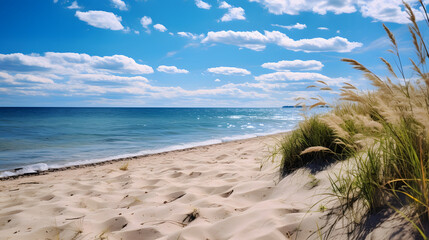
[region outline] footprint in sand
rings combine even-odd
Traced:
[[[118,239],[143,239],[147,240],[158,239],[163,236],[162,235],[156,228],[152,227],[145,227],[147,228],[143,228],[134,230],[118,232],[116,235],[120,238]]]
[[[229,191],[224,193],[220,195],[220,196],[224,198],[228,198],[234,191],[235,190],[231,190]]]
[[[223,160],[229,156],[227,154],[223,154],[218,156],[217,155],[216,160]]]
[[[222,160],[226,158],[227,157],[229,156],[225,154],[223,154],[221,155],[217,157],[216,156],[216,160]]]
[[[164,201],[164,204],[169,203],[170,203],[179,199],[186,195],[186,193],[182,191],[177,191],[179,192],[170,193],[172,194],[167,195],[167,199],[168,197],[169,199],[168,201]]]
[[[49,195],[46,195],[40,198],[40,200],[44,201],[48,201],[52,200],[55,196],[51,194],[47,194]]]
[[[112,218],[102,223],[102,229],[106,229],[109,231],[116,231],[121,230],[127,226],[128,224],[128,222],[126,218],[122,217],[115,217],[117,218]]]
[[[201,175],[203,173],[199,172],[192,172],[188,175],[191,177],[197,177]]]
[[[176,178],[181,176],[184,174],[181,172],[176,172],[178,171],[175,172],[168,177],[172,178]]]

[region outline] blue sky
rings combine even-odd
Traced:
[[[394,0],[237,0],[233,1],[199,0],[54,0],[2,0],[0,11],[0,106],[104,106],[169,107],[276,107],[284,105],[294,105],[296,97],[314,97],[321,93],[305,87],[321,79],[335,89],[346,81],[366,89],[371,87],[361,74],[342,62],[340,58],[354,58],[381,75],[387,74],[378,57],[394,60],[388,53],[389,42],[382,27],[383,22],[393,31],[399,41],[404,60],[413,53],[407,29],[407,16],[400,1]],[[422,20],[417,1],[409,1],[415,9],[418,20]],[[324,93],[324,98],[331,99],[334,95],[328,96]]]

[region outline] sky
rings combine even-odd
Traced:
[[[320,96],[332,101],[338,98],[335,92],[345,81],[364,89],[371,89],[369,82],[358,72],[339,59],[352,58],[360,62],[381,76],[388,74],[379,58],[383,57],[393,62],[394,56],[388,53],[390,43],[382,26],[384,22],[392,31],[400,44],[401,58],[406,59],[412,56],[413,50],[408,31],[408,19],[401,0],[231,0],[227,1],[207,0],[22,0],[2,0],[0,10],[0,106],[115,107],[277,107],[296,104],[296,97],[310,98]],[[306,88],[321,79],[331,86],[334,91],[322,93],[313,88]],[[422,27],[424,23],[419,3],[414,0],[410,2]],[[410,62],[404,61],[405,70],[410,70]],[[409,71],[407,78],[412,78],[413,74]]]

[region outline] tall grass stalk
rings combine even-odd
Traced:
[[[346,215],[372,214],[381,208],[392,207],[413,224],[423,238],[427,239],[427,225],[429,221],[429,81],[428,65],[429,53],[425,40],[417,22],[416,17],[410,5],[404,2],[410,21],[409,29],[416,55],[414,59],[410,59],[412,74],[418,78],[408,78],[395,36],[385,24],[382,25],[391,42],[394,64],[383,58],[379,58],[390,74],[383,79],[354,59],[341,59],[364,74],[374,87],[373,91],[363,91],[347,82],[340,90],[340,102],[328,114],[307,119],[291,135],[281,146],[283,157],[281,170],[283,175],[315,159],[328,158],[341,159],[346,156],[352,156],[350,169],[332,178],[331,183],[335,195],[340,200],[342,212]],[[424,2],[419,0],[426,25],[429,27],[429,19]],[[406,213],[400,211],[402,206],[408,206],[413,210]],[[322,98],[311,107],[327,104]],[[323,82],[319,90],[332,89]]]
[[[357,61],[350,59],[343,59],[343,61],[349,63],[356,69],[362,71],[377,90],[363,94],[354,89],[350,89],[348,84],[341,89],[342,100],[357,105],[353,108],[348,108],[348,113],[356,122],[363,116],[368,116],[380,125],[378,132],[368,133],[366,137],[372,139],[372,145],[367,144],[365,153],[357,153],[355,170],[350,172],[351,176],[347,182],[342,183],[352,186],[354,195],[365,202],[366,210],[370,213],[381,207],[401,204],[410,205],[414,211],[407,215],[406,219],[411,220],[423,238],[427,238],[424,232],[423,222],[427,223],[429,219],[429,192],[427,175],[429,171],[429,77],[426,64],[429,54],[412,9],[408,4],[404,3],[411,22],[409,29],[416,52],[416,60],[410,60],[414,71],[420,78],[414,81],[405,77],[403,65],[395,37],[387,26],[383,25],[394,49],[390,51],[396,58],[396,72],[390,63],[382,57],[381,59],[390,73],[391,77],[387,77],[383,80]],[[346,129],[345,129],[348,134],[356,134]],[[334,112],[332,118],[338,115]],[[421,6],[425,6],[421,0]]]

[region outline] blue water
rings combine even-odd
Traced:
[[[286,131],[294,128],[302,118],[300,109],[291,108],[155,108],[0,108],[0,177],[61,167],[103,161],[123,157],[139,155],[210,144]],[[18,168],[23,168],[16,171],[8,171]]]

